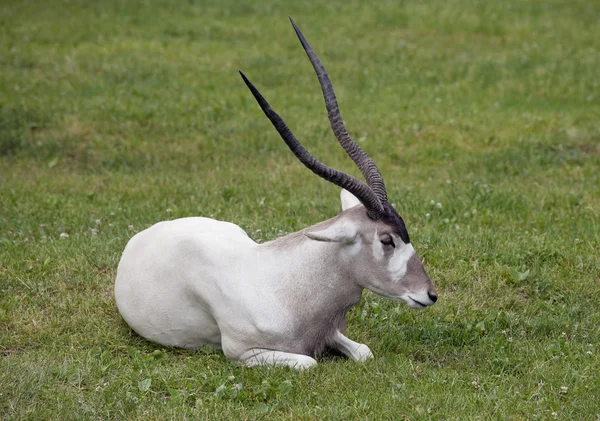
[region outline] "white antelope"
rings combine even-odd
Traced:
[[[412,245],[404,222],[388,201],[385,186],[379,170],[367,154],[351,139],[344,126],[331,83],[320,61],[292,20],[295,31],[315,70],[321,85],[332,129],[339,142],[364,175],[366,183],[323,164],[310,155],[294,136],[285,123],[244,75],[242,77],[264,112],[295,156],[315,174],[341,187],[342,212],[334,218],[263,244],[257,244],[237,225],[208,218],[192,217],[158,223],[134,236],[127,244],[118,267],[115,288],[115,298],[120,313],[133,330],[143,337],[163,345],[192,349],[206,345],[222,349],[226,357],[249,365],[285,365],[301,369],[317,364],[315,358],[327,345],[354,359],[362,362],[373,356],[368,347],[351,340],[342,334],[349,309],[360,302],[363,287],[388,299],[403,301],[413,308],[424,308],[437,302],[436,291]]]

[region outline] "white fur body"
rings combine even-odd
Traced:
[[[385,258],[382,244],[376,239],[366,242],[377,229],[377,223],[370,220],[357,200],[344,202],[344,193],[341,200],[346,211],[333,219],[269,243],[257,244],[237,225],[200,217],[185,218],[158,223],[134,236],[127,245],[118,267],[115,289],[117,307],[125,320],[140,336],[164,345],[192,349],[207,345],[222,349],[227,357],[250,365],[263,364],[283,364],[304,368],[316,363],[312,357],[328,344],[354,359],[363,361],[371,356],[369,348],[342,336],[346,312],[361,299],[362,289],[366,287],[389,298],[405,301],[417,309],[434,303],[426,295],[433,287],[428,277],[419,280],[418,285],[405,285],[408,259],[415,254],[410,243],[391,251],[395,254]]]

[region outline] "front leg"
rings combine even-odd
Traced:
[[[330,345],[352,359],[360,362],[364,362],[368,359],[373,358],[373,355],[368,346],[355,342],[350,339],[346,337],[340,332],[337,330]]]
[[[316,360],[306,355],[290,353],[265,349],[256,348],[243,353],[240,360],[250,367],[261,365],[288,366],[299,370],[303,370],[317,364]]]

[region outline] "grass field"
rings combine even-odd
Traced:
[[[487,2],[470,0],[408,1],[253,2],[217,1],[5,1],[0,4],[0,420],[119,419],[437,419],[600,419],[600,3],[588,0]],[[226,360],[221,352],[203,349],[194,352],[163,348],[135,336],[117,313],[112,290],[119,256],[131,235],[161,220],[200,215],[236,222],[256,240],[268,240],[337,215],[340,189],[314,176],[294,158],[263,115],[236,72],[242,68],[315,156],[347,173],[359,174],[330,133],[316,77],[287,20],[292,15],[328,68],[349,131],[378,163],[387,183],[390,198],[405,219],[414,245],[441,294],[437,305],[421,313],[365,292],[361,305],[349,314],[348,336],[371,346],[376,359],[363,365],[328,354],[316,368],[301,373],[286,369],[246,369]]]

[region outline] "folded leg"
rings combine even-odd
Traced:
[[[256,348],[248,351],[243,354],[240,360],[250,367],[262,365],[288,366],[299,370],[303,370],[308,368],[313,365],[317,364],[316,360],[310,357],[305,355],[289,353],[265,349]]]
[[[360,362],[363,362],[370,358],[373,358],[373,355],[368,346],[355,342],[344,336],[341,332],[337,331],[330,345],[334,348],[338,350],[350,358]]]

